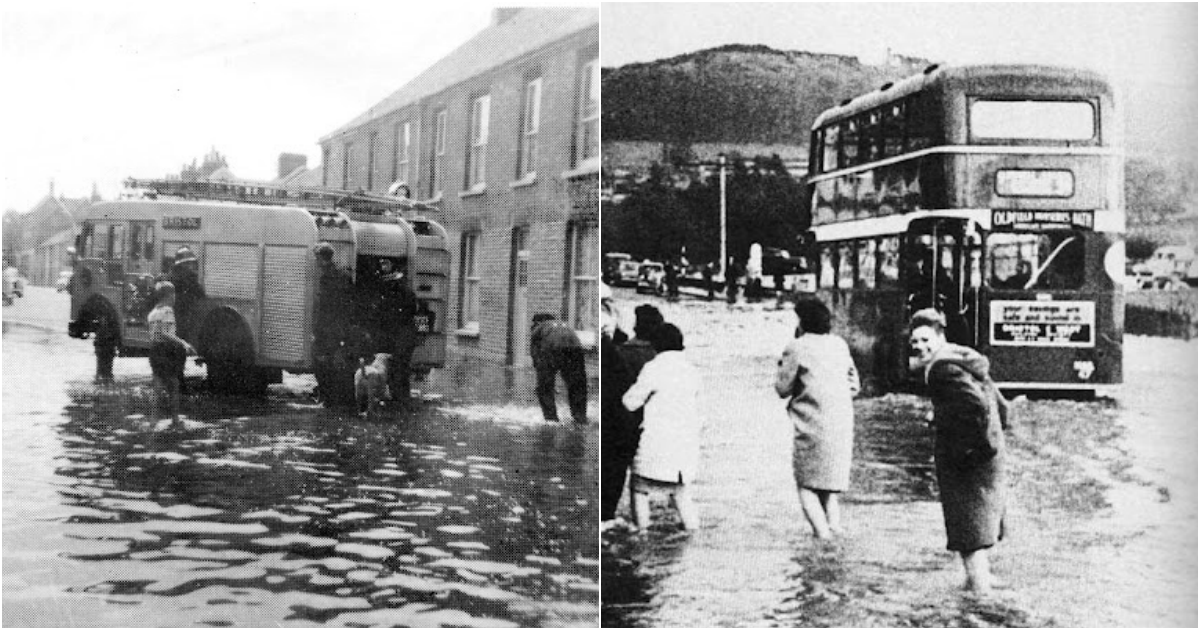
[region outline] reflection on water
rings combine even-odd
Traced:
[[[118,375],[119,387],[99,391],[83,383],[92,365],[88,346],[65,343],[63,352],[46,353],[47,341],[37,334],[12,331],[5,335],[4,432],[4,625],[343,625],[428,626],[595,625],[597,606],[595,431],[516,421],[485,421],[457,411],[453,399],[429,400],[415,414],[376,422],[343,419],[293,398],[277,395],[264,403],[194,398],[186,408],[187,427],[174,431],[150,416],[145,376]],[[65,369],[71,389],[44,381],[59,381]],[[479,399],[473,408],[482,416],[487,399]]]

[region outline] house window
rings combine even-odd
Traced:
[[[464,188],[471,189],[483,188],[486,181],[486,153],[489,127],[490,94],[476,98],[472,103],[470,127],[470,145],[468,149],[466,169],[467,177]]]
[[[475,232],[469,232],[462,235],[461,252],[459,323],[460,328],[477,332],[479,328],[479,299],[480,281],[478,255],[479,233]]]
[[[410,185],[409,170],[411,146],[411,123],[406,122],[396,125],[393,161],[392,182],[400,181]]]
[[[525,91],[519,143],[518,169],[516,175],[518,180],[534,176],[536,172],[535,160],[537,151],[537,136],[539,128],[542,79],[540,77],[527,83]]]
[[[581,67],[579,89],[579,110],[575,138],[575,167],[581,166],[584,162],[598,157],[599,153],[600,82],[600,76],[598,60],[593,58]]]
[[[367,173],[367,179],[366,190],[369,191],[373,190],[375,166],[376,162],[375,158],[378,138],[378,132],[372,131],[369,138]]]
[[[444,166],[446,126],[447,114],[445,110],[441,110],[435,115],[434,132],[432,147],[432,158],[430,162],[430,197],[436,197],[443,191]]]
[[[597,329],[598,291],[597,277],[599,268],[598,243],[595,224],[587,223],[572,223],[570,229],[568,241],[570,245],[569,274],[570,281],[569,292],[569,322],[575,330],[594,333]]]
[[[351,155],[353,144],[351,143],[346,143],[343,148],[343,167],[342,190],[350,190],[350,169]]]

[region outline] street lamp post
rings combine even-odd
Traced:
[[[720,181],[720,273],[722,278],[725,278],[727,270],[726,231],[726,158],[724,153],[719,153]]]

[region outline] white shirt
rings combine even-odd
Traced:
[[[678,482],[681,476],[685,484],[691,482],[698,470],[702,420],[699,397],[703,382],[698,370],[688,362],[682,351],[668,351],[660,353],[643,367],[636,382],[624,395],[622,401],[625,407],[631,411],[645,407],[642,433],[634,463],[634,472],[640,476],[665,482]]]

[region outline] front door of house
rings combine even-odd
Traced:
[[[528,247],[528,228],[515,228],[512,237],[512,258],[513,262],[512,281],[512,302],[510,327],[510,363],[517,367],[524,367],[532,364],[529,352],[530,315],[528,308],[529,263],[530,253]]]

